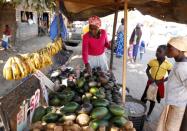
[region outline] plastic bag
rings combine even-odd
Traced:
[[[149,85],[147,92],[147,99],[152,101],[156,101],[157,96],[158,86],[155,84],[157,83],[153,83]]]

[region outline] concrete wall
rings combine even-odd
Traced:
[[[16,38],[19,40],[26,40],[37,36],[38,34],[38,19],[37,12],[32,10],[33,9],[24,9],[22,5],[21,5],[17,7],[16,10],[16,15],[17,29]],[[21,22],[21,11],[25,11],[32,12],[33,14],[33,18],[34,24],[30,25],[28,24],[30,23],[25,22]]]
[[[11,29],[12,34],[14,34],[14,32],[16,28],[16,24],[15,13],[15,9],[12,5],[8,4],[4,4],[6,5],[0,5],[0,40],[2,37],[2,35],[5,28],[5,25],[9,25],[9,26]]]

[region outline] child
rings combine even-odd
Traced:
[[[146,42],[142,41],[140,47],[140,60],[142,60],[143,56],[143,55],[145,52],[145,43]]]
[[[161,115],[159,123],[157,129],[157,131],[182,131],[183,127],[180,127],[181,125],[185,110],[187,103],[187,37],[176,37],[171,39],[168,43],[167,48],[167,56],[170,58],[174,58],[176,62],[169,76],[168,81],[166,85],[166,105]],[[186,126],[186,125],[187,124],[183,125]]]
[[[166,75],[169,74],[170,71],[172,67],[172,64],[168,61],[167,61],[165,57],[166,55],[166,47],[165,45],[161,45],[157,48],[156,55],[156,59],[151,60],[148,64],[148,66],[146,70],[147,78],[148,76],[148,81],[146,87],[146,88],[141,99],[142,102],[146,103],[148,99],[147,98],[147,92],[150,85],[154,83],[157,85],[158,89],[157,94],[155,94],[156,98],[155,98],[160,104],[161,98],[164,98],[164,82],[167,81],[167,77],[165,78]],[[149,100],[150,102],[150,107],[147,115],[147,119],[149,119],[150,115],[152,112],[155,105],[155,101],[151,100]]]
[[[131,63],[133,63],[133,44],[130,44],[128,50],[128,56]]]
[[[8,49],[9,43],[9,39],[11,35],[11,33],[10,29],[8,25],[7,26],[6,24],[5,29],[3,33],[2,43],[2,47],[6,50]]]

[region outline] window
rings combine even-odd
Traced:
[[[28,22],[28,20],[29,18],[33,20],[33,13],[32,12],[22,11],[21,12],[21,22]]]

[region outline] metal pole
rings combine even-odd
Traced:
[[[127,64],[126,66],[127,62],[127,54],[126,56],[127,52],[127,22],[128,8],[128,0],[125,0],[124,3],[124,21],[125,19],[124,24],[124,48],[123,63],[123,72],[122,76],[123,78],[122,85],[123,83],[122,93],[122,97],[123,103],[125,103],[126,93],[126,76]]]
[[[114,45],[115,43],[115,37],[117,22],[118,14],[118,10],[119,6],[117,6],[115,13],[114,19],[113,32],[112,40],[111,47],[111,51],[110,64],[110,71],[112,71],[113,61]]]

